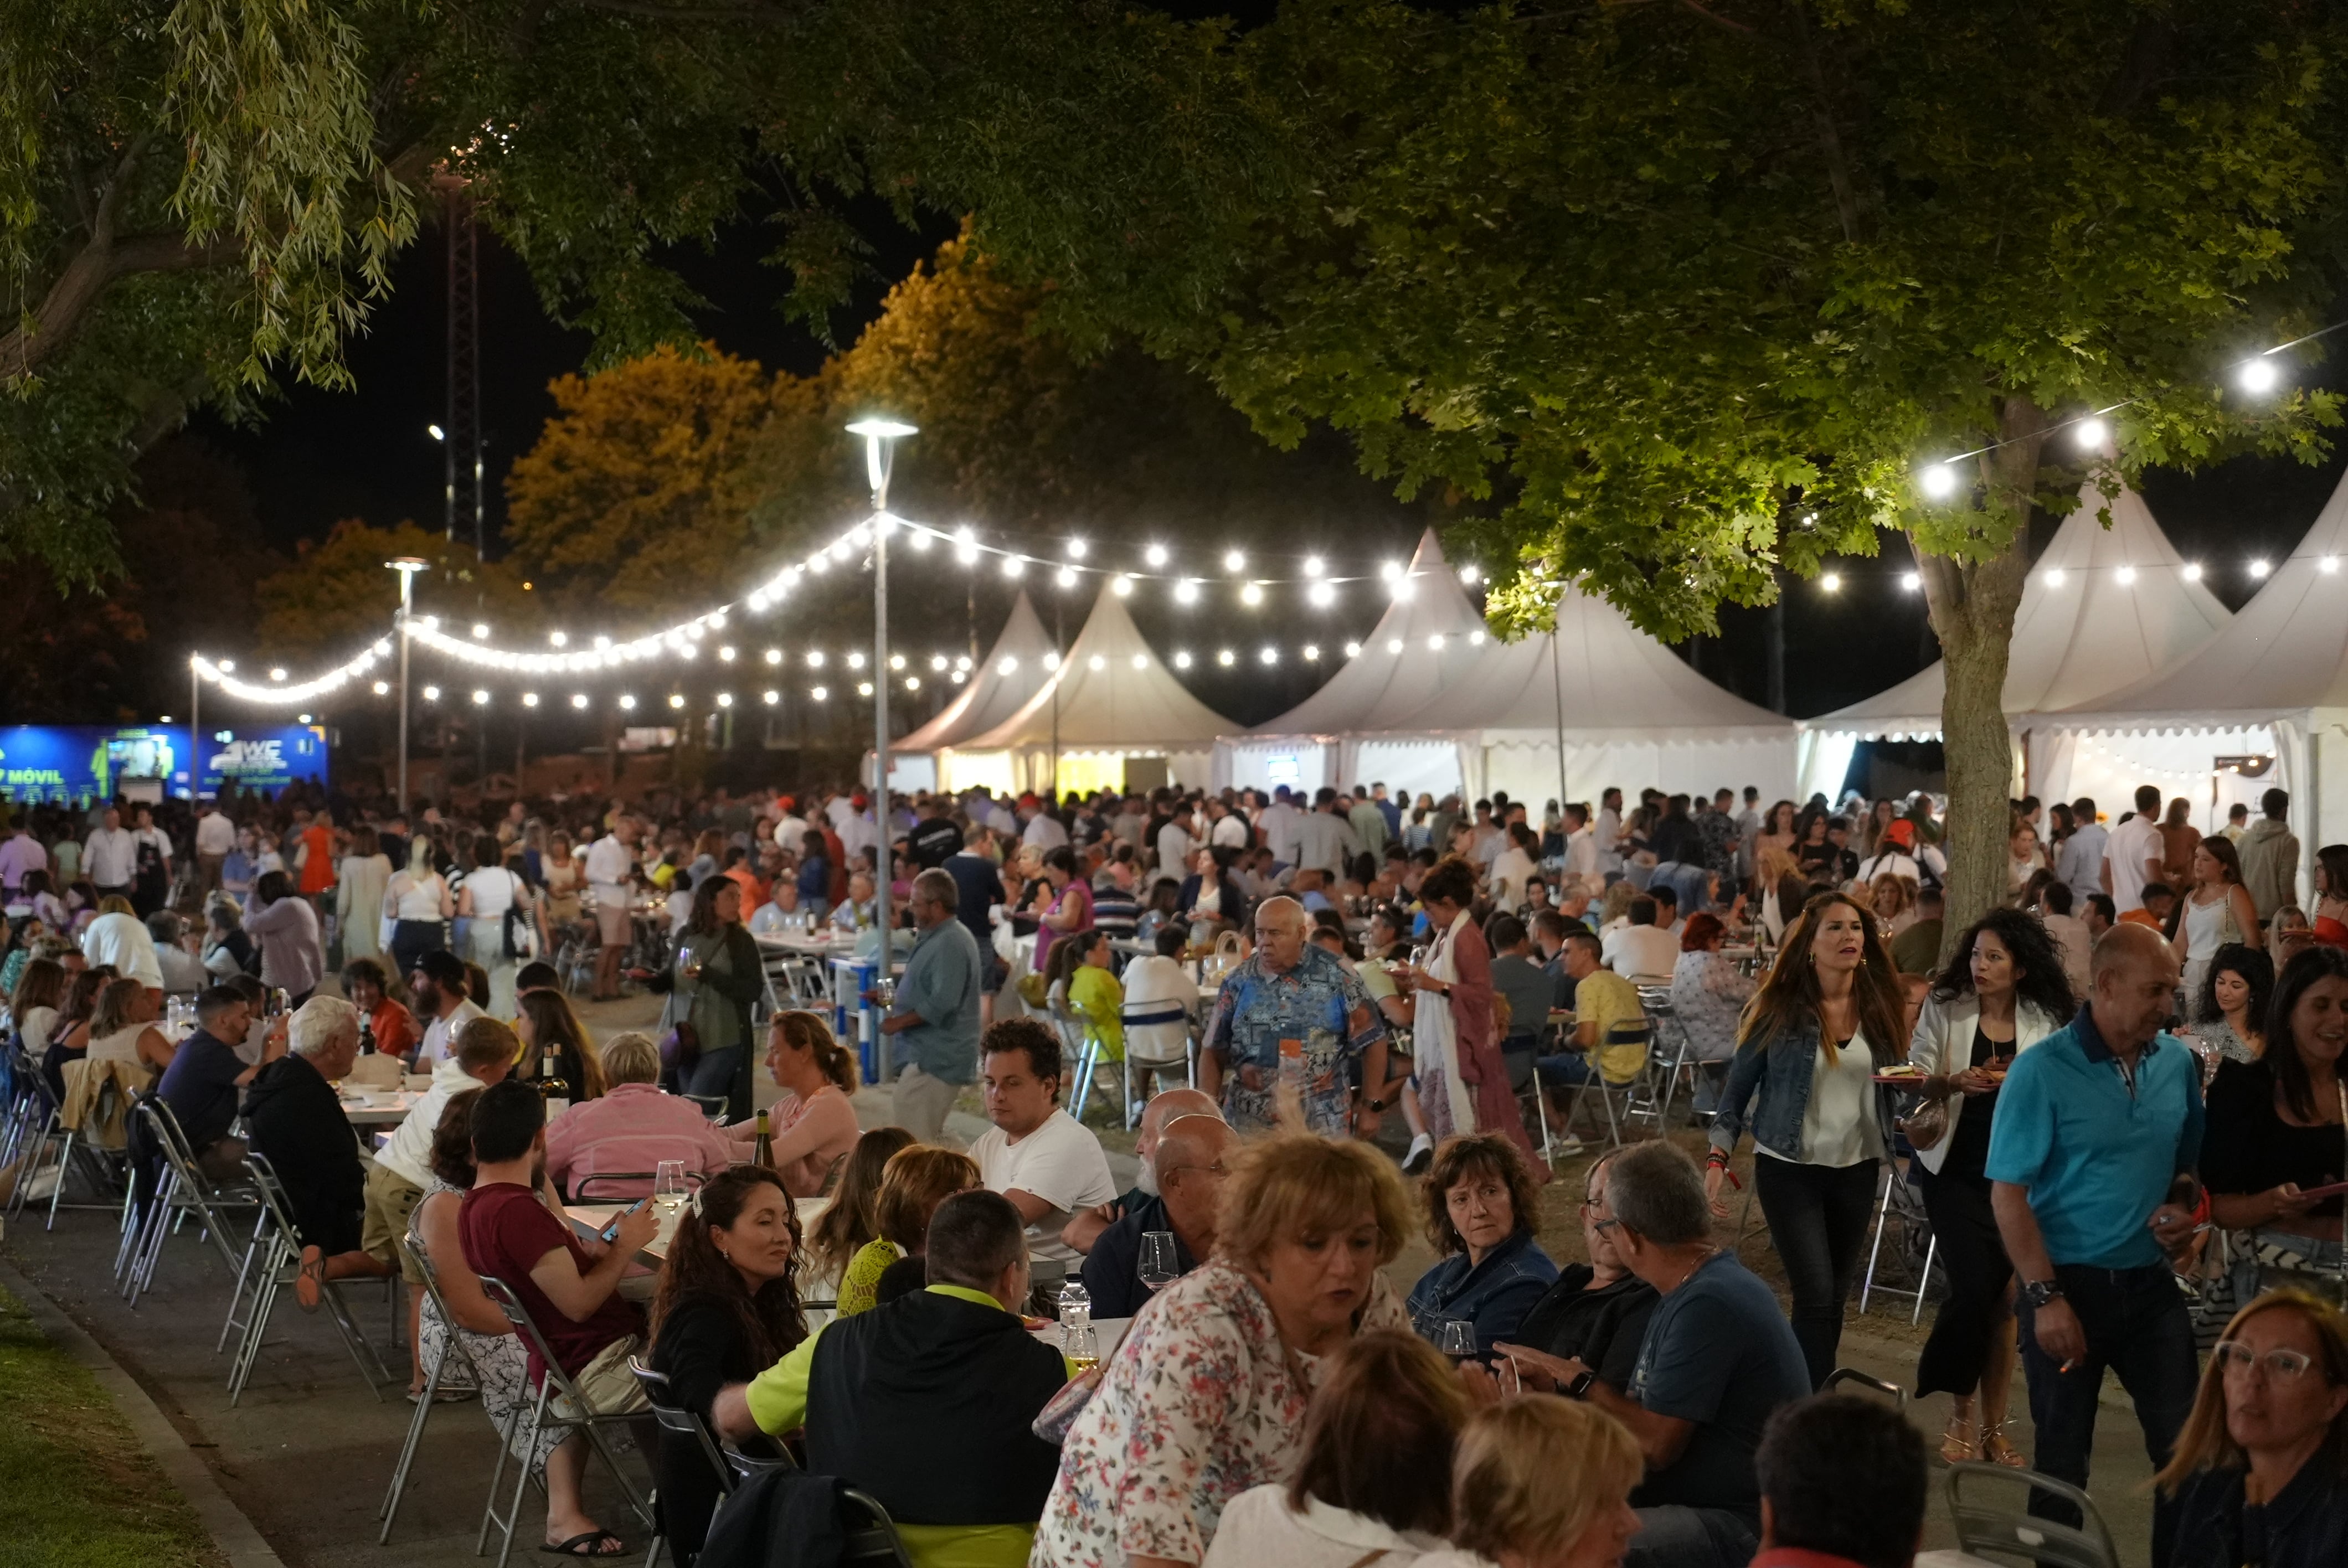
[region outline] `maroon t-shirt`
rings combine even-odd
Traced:
[[[459,1215],[460,1238],[465,1255],[477,1274],[497,1277],[511,1287],[528,1310],[554,1357],[567,1373],[575,1376],[610,1344],[644,1331],[640,1309],[614,1291],[583,1321],[572,1321],[548,1297],[530,1276],[531,1267],[558,1247],[568,1250],[582,1276],[592,1269],[593,1262],[566,1224],[555,1217],[530,1188],[510,1182],[475,1185],[462,1199]],[[543,1365],[533,1348],[525,1345],[529,1357],[528,1375],[533,1386],[541,1378]]]

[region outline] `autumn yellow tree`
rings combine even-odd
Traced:
[[[469,548],[407,520],[391,527],[373,527],[357,518],[336,523],[323,541],[301,543],[294,564],[263,579],[255,589],[260,649],[268,656],[304,660],[343,659],[389,630],[398,601],[397,577],[385,569],[387,560],[410,556],[428,562],[428,569],[417,575],[414,592],[417,615],[437,615],[454,627],[483,620],[496,626],[502,641],[541,626],[535,594],[508,564],[478,562]]]

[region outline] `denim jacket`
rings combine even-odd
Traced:
[[[1711,1147],[1731,1154],[1748,1127],[1757,1143],[1784,1153],[1797,1153],[1818,1058],[1821,1025],[1809,1017],[1781,1035],[1768,1036],[1757,1031],[1736,1049],[1710,1131]],[[1881,1085],[1875,1085],[1879,1155],[1888,1160],[1892,1153],[1888,1142],[1893,1124],[1893,1110],[1889,1091]],[[1758,1094],[1748,1122],[1747,1107]]]
[[[1442,1323],[1453,1319],[1468,1320],[1475,1326],[1478,1355],[1489,1355],[1496,1342],[1514,1339],[1525,1318],[1559,1276],[1557,1267],[1539,1245],[1532,1232],[1521,1228],[1473,1266],[1464,1251],[1441,1259],[1423,1276],[1412,1290],[1406,1305],[1414,1330],[1431,1342],[1437,1342]]]

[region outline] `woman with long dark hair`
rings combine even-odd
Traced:
[[[2268,1283],[2304,1283],[2307,1271],[2336,1278],[2342,1260],[2342,1200],[2306,1196],[2313,1189],[2338,1184],[2348,1172],[2348,1085],[2340,1064],[2348,1044],[2348,951],[2315,946],[2293,958],[2279,977],[2267,1017],[2265,1053],[2256,1061],[2221,1063],[2209,1090],[2202,1173],[2210,1195],[2211,1219],[2221,1227],[2250,1231],[2267,1256],[2299,1260],[2277,1266]]]
[[[561,993],[555,990],[534,990],[518,995],[515,1030],[526,1050],[519,1075],[530,1080],[560,1079],[568,1085],[568,1098],[574,1103],[603,1097],[610,1086],[599,1048]]]
[[[697,1060],[679,1071],[676,1091],[704,1098],[725,1096],[728,1121],[739,1121],[751,1115],[751,1007],[765,992],[764,970],[756,943],[741,923],[741,887],[733,878],[714,875],[694,887],[691,908],[672,963],[649,984],[670,992],[661,1022],[664,1031],[689,1027],[697,1045]]]
[[[2224,1061],[2247,1062],[2258,1060],[2264,1052],[2266,1021],[2274,989],[2275,969],[2266,952],[2231,942],[2220,947],[2209,962],[2199,992],[2188,999],[2191,1022],[2187,1031],[2208,1052]]]
[[[801,1240],[793,1202],[777,1173],[763,1166],[736,1166],[706,1182],[679,1218],[663,1266],[650,1317],[653,1368],[668,1378],[667,1400],[708,1420],[716,1394],[724,1386],[747,1382],[807,1338],[808,1328],[793,1276]],[[691,1564],[701,1549],[717,1499],[717,1483],[700,1442],[665,1430],[661,1433],[657,1481],[666,1535],[680,1564]]]
[[[2039,919],[2019,910],[1997,908],[1965,930],[1919,1016],[1910,1043],[1910,1064],[1924,1076],[1918,1088],[1927,1106],[1940,1106],[1939,1116],[1911,1116],[1909,1132],[1918,1152],[1910,1172],[1921,1192],[1950,1288],[1918,1364],[1918,1394],[1944,1389],[1955,1397],[1941,1452],[1952,1462],[1981,1459],[2019,1467],[2024,1461],[2003,1432],[2016,1348],[2008,1295],[2013,1275],[1993,1211],[1985,1163],[1999,1086],[2014,1056],[2065,1027],[2076,1009],[2060,951]]]
[[[2348,844],[2334,844],[2317,850],[2313,882],[2315,896],[2312,934],[2316,943],[2348,950]]]
[[[1725,1213],[1717,1195],[1738,1142],[1749,1124],[1756,1143],[1755,1188],[1793,1292],[1792,1326],[1816,1387],[1833,1370],[1849,1286],[1855,1275],[1892,1125],[1884,1093],[1872,1077],[1909,1055],[1899,979],[1869,912],[1847,895],[1830,891],[1813,897],[1790,927],[1767,978],[1746,1008],[1737,1047],[1712,1126],[1706,1190],[1716,1213]]]
[[[893,1155],[917,1143],[913,1133],[901,1126],[881,1126],[862,1132],[852,1150],[830,1203],[817,1218],[808,1240],[807,1278],[812,1284],[820,1280],[837,1287],[856,1255],[880,1235],[876,1205],[888,1163]]]

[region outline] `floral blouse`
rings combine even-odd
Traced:
[[[1756,979],[1740,972],[1734,962],[1714,951],[1682,952],[1676,960],[1671,990],[1672,1009],[1688,1035],[1692,1060],[1721,1062],[1734,1056],[1736,1047],[1736,1030],[1742,1009],[1756,989]]]
[[[1284,1350],[1268,1302],[1246,1275],[1230,1262],[1216,1258],[1179,1280],[1145,1304],[1064,1442],[1060,1467],[1037,1528],[1030,1568],[1121,1568],[1133,1554],[1199,1563],[1227,1503],[1250,1487],[1287,1482],[1301,1453],[1306,1408],[1318,1370],[1314,1359]],[[1407,1330],[1406,1314],[1382,1275],[1375,1276],[1360,1328]]]

